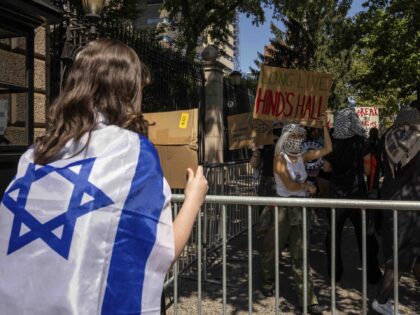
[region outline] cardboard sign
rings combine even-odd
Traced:
[[[249,148],[251,143],[255,143],[258,147],[260,145],[271,144],[273,143],[272,130],[272,121],[254,120],[252,118],[252,112],[240,114],[227,116],[228,124],[229,146],[229,150],[232,150],[244,148]]]
[[[144,117],[149,123],[149,137],[155,145],[186,145],[197,141],[198,133],[198,109],[190,109],[186,110],[152,113],[145,113]]]
[[[308,126],[317,127],[321,127],[321,122],[319,118],[327,108],[328,100],[332,83],[332,77],[330,74],[273,67],[262,65],[260,74],[258,84],[253,114],[254,118],[266,120],[275,120],[287,123],[297,123]]]
[[[187,146],[183,145],[176,146],[172,145],[156,145],[157,150],[160,158],[163,173],[171,188],[181,189],[185,188],[186,180],[186,172],[187,168],[191,168],[195,172],[197,168],[198,164],[198,155],[196,150],[193,150]]]
[[[198,109],[185,110],[168,112],[150,113],[144,114],[145,119],[149,122],[149,139],[154,143],[159,154],[161,164],[164,175],[171,188],[184,188],[186,181],[186,169],[191,168],[195,171],[198,164]]]
[[[8,113],[8,102],[5,100],[0,100],[0,135],[4,135],[5,132],[7,127]]]
[[[379,129],[379,109],[376,107],[356,107],[355,110],[363,126],[368,133],[371,128],[375,128]]]

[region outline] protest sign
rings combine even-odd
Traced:
[[[262,65],[258,83],[256,98],[252,117],[264,120],[275,120],[285,122],[292,122],[314,127],[322,127],[319,118],[326,110],[330,91],[332,83],[332,75],[323,73],[273,67]]]
[[[376,107],[356,107],[355,110],[363,126],[368,133],[371,128],[378,128],[379,130],[379,109]]]
[[[198,109],[189,109],[185,110],[167,112],[147,113],[144,114],[145,119],[150,123],[149,128],[149,138],[153,143],[158,151],[164,176],[167,180],[171,188],[184,188],[186,181],[185,172],[187,168],[191,168],[195,170],[198,164]]]
[[[249,148],[252,142],[258,145],[273,144],[272,131],[272,121],[254,120],[252,118],[252,113],[248,112],[250,113],[246,113],[228,116],[227,119],[228,120],[229,150],[233,150],[243,148]]]

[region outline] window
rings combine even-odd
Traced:
[[[33,121],[29,117],[33,110],[33,76],[33,35],[23,36],[16,31],[9,30],[8,28],[0,25],[0,150],[3,151],[12,148],[26,147],[32,143],[33,131]]]

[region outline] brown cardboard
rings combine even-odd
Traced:
[[[332,82],[332,75],[325,73],[307,71],[281,68],[262,65],[259,78],[253,113],[254,118],[269,120],[275,120],[287,123],[291,122],[298,123],[308,126],[321,127],[321,122],[320,117],[326,111]]]
[[[195,171],[198,164],[198,109],[191,109],[178,111],[144,114],[145,118],[149,123],[149,138],[155,145],[159,155],[163,172],[171,188],[184,188],[186,181],[186,168],[191,168]]]
[[[175,145],[197,143],[198,133],[198,109],[191,109],[185,110],[167,112],[149,113],[144,114],[145,119],[151,124],[149,127],[149,139],[156,145]]]
[[[243,148],[249,148],[252,142],[258,146],[260,145],[271,144],[273,142],[271,129],[272,129],[272,121],[254,120],[252,118],[252,113],[244,113],[242,114],[232,115],[227,117],[228,123],[229,146],[229,150],[233,150]]]
[[[159,154],[162,168],[164,175],[168,182],[171,188],[184,188],[186,181],[186,169],[191,168],[195,171],[197,167],[198,163],[198,158],[197,151],[191,150],[188,146],[184,145],[180,145],[176,146],[172,145],[157,145],[156,148]]]

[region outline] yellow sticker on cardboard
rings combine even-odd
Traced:
[[[187,113],[182,113],[180,120],[179,127],[179,128],[184,129],[186,129],[188,125],[189,114]]]

